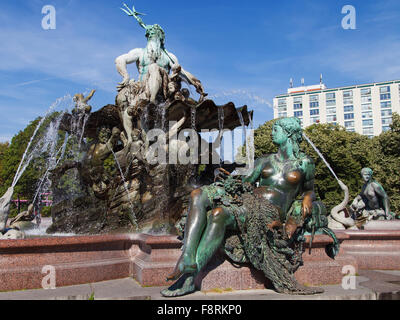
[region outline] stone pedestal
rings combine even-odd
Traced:
[[[172,284],[166,282],[166,276],[172,272],[181,253],[181,242],[174,236],[154,236],[139,234],[141,235],[109,235],[91,236],[0,241],[0,291],[6,291],[41,288],[43,279],[48,273],[42,273],[44,266],[53,266],[55,270],[57,287],[130,277],[134,277],[142,286],[166,286]],[[295,276],[300,283],[313,286],[341,283],[343,266],[352,265],[357,273],[358,269],[380,270],[400,269],[400,230],[351,231],[336,231],[337,237],[341,243],[340,254],[333,260],[326,255],[325,246],[333,241],[326,235],[317,235],[314,240],[311,255],[309,255],[308,246],[303,256],[304,266],[300,267]],[[262,273],[247,265],[238,268],[229,262],[221,255],[216,255],[207,267],[201,272],[196,280],[201,290],[226,289],[238,290],[271,288],[271,284]]]
[[[144,286],[166,286],[170,284],[165,281],[166,275],[172,272],[181,253],[179,249],[180,243],[173,237],[160,237],[142,236],[138,248],[134,249],[135,253],[133,260],[134,277]],[[196,280],[197,286],[205,291],[215,289],[231,289],[238,290],[271,288],[271,282],[265,278],[263,273],[246,264],[240,267],[232,265],[224,256],[217,254],[205,269],[201,272]],[[295,276],[300,283],[307,285],[319,285],[336,284],[341,283],[343,276],[342,271],[343,265],[352,265],[357,271],[357,260],[348,255],[345,250],[341,248],[340,253],[335,260],[328,257],[325,252],[325,246],[333,242],[330,237],[323,235],[318,235],[314,238],[311,256],[307,251],[303,256],[304,262],[304,266],[300,267]],[[345,234],[341,234],[338,238],[341,242],[349,237]]]
[[[8,291],[43,288],[42,283],[49,284],[47,280],[51,275],[48,270],[53,270],[57,287],[123,278],[131,276],[131,260],[126,249],[127,236],[84,236],[82,237],[54,238],[44,238],[21,240],[6,240],[0,241],[0,291]]]
[[[337,234],[346,234],[350,237],[343,242],[342,248],[357,260],[358,265],[360,269],[369,270],[400,270],[400,230],[350,230],[348,231],[337,232]]]
[[[136,235],[129,251],[132,261],[132,275],[142,286],[162,286],[167,285],[166,278],[173,270],[177,261],[182,253],[180,249],[182,244],[175,236],[160,236]]]
[[[332,243],[332,239],[326,235],[316,235],[313,241],[311,254],[310,256],[308,247],[303,255],[304,266],[300,267],[295,274],[296,279],[302,284],[307,285],[316,286],[320,285],[337,284],[341,283],[344,275],[342,272],[343,267],[347,265],[353,266],[356,272],[358,269],[358,264],[356,259],[350,255],[343,246],[343,242],[349,238],[349,236],[345,234],[336,234],[338,239],[341,244],[338,256],[337,255],[333,261],[325,252],[325,248],[328,244]],[[309,237],[307,240],[307,244],[309,244]]]

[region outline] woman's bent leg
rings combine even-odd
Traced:
[[[202,189],[198,189],[192,192],[187,221],[185,228],[185,236],[184,240],[183,253],[178,261],[174,271],[167,279],[170,280],[175,280],[180,277],[184,273],[194,273],[197,271],[196,256],[198,246],[202,235],[207,223],[207,210],[211,205],[207,195]]]
[[[225,237],[226,229],[234,225],[235,219],[233,215],[225,208],[217,208],[213,210],[213,211],[209,219],[206,229],[198,247],[196,259],[197,263],[198,271],[205,267],[210,260],[221,245]]]

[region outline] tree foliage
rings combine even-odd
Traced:
[[[34,133],[41,120],[40,117],[29,123],[27,127],[12,138],[11,143],[0,146],[0,194],[3,195],[12,184],[15,176],[23,156]],[[43,177],[44,172],[47,170],[46,165],[46,161],[49,156],[46,152],[41,152],[40,150],[36,152],[37,156],[33,158],[29,166],[28,166],[19,180],[14,190],[14,198],[19,194],[21,199],[31,199],[33,198],[37,188],[39,180]],[[39,129],[28,151],[28,155],[35,147],[44,136],[49,125],[60,113],[55,112],[48,116]],[[64,134],[60,133],[61,137]]]
[[[400,214],[400,137],[400,115],[393,113],[393,122],[390,130],[381,134],[373,139],[373,146],[371,154],[371,167],[374,171],[374,178],[383,185],[391,200],[391,211]]]
[[[36,119],[29,124],[24,130],[19,132],[12,140],[11,143],[4,152],[3,157],[1,162],[2,164],[0,172],[0,179],[2,183],[0,187],[0,194],[3,194],[12,184],[15,175],[24,153],[37,125],[40,121],[40,119]],[[15,189],[15,194],[20,194],[25,196],[32,195],[34,191],[34,185],[31,185],[32,182],[37,180],[39,177],[34,165],[30,165],[26,170]]]
[[[390,130],[372,139],[354,132],[349,132],[339,125],[327,124],[315,124],[305,129],[305,133],[320,151],[340,180],[344,182],[349,188],[351,200],[361,191],[363,183],[360,176],[361,169],[366,166],[374,170],[374,178],[382,184],[390,197],[392,211],[400,212],[400,178],[399,174],[400,162],[400,115],[393,114],[393,123]],[[343,200],[343,194],[335,178],[326,165],[307,141],[303,141],[301,145],[302,150],[314,160],[316,167],[315,191],[318,197],[325,203],[329,210]],[[256,157],[276,152],[277,148],[273,143],[271,137],[272,125],[277,120],[270,120],[255,131],[255,139]]]

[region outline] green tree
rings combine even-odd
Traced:
[[[305,133],[316,146],[329,164],[339,179],[345,183],[348,187],[350,192],[350,199],[354,198],[360,191],[362,184],[360,177],[360,172],[363,167],[369,166],[372,147],[372,141],[367,137],[354,132],[348,132],[341,126],[330,124],[314,124],[306,129]],[[314,149],[305,141],[302,142],[302,150],[314,160],[316,168],[315,181],[315,189],[317,194],[327,207],[330,210],[342,201],[344,195],[332,173],[324,162]]]
[[[0,194],[4,194],[8,188],[12,185],[15,175],[29,142],[42,118],[38,118],[29,123],[27,127],[12,138],[10,145],[3,149],[3,155],[0,148],[0,181],[2,182],[0,186]],[[22,175],[17,184],[14,191],[15,197],[18,193],[21,198],[32,199],[35,193],[39,180],[47,169],[46,165],[46,161],[49,156],[46,152],[40,153],[40,149],[35,157],[31,162]],[[53,121],[60,113],[54,112],[43,122],[36,135],[28,152],[28,154],[36,147],[43,137],[51,121]]]
[[[373,139],[373,148],[374,152],[371,153],[371,168],[374,172],[374,178],[381,183],[390,197],[391,211],[400,214],[400,176],[399,172],[400,168],[400,115],[394,112],[393,117],[393,121],[390,130],[381,134]]]
[[[262,125],[257,129],[255,130],[254,135],[255,155],[256,159],[264,155],[272,153],[276,153],[278,150],[277,146],[272,142],[271,135],[272,131],[272,127],[276,120],[271,120]]]
[[[8,147],[9,147],[9,143],[7,142],[5,143],[0,143],[0,172],[2,171],[4,159],[5,159],[5,155]],[[0,185],[3,185],[4,183],[0,176]]]

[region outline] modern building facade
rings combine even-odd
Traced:
[[[349,131],[354,131],[370,137],[378,135],[384,131],[389,130],[392,122],[392,113],[396,112],[400,114],[400,80],[329,89],[323,84],[311,86],[305,86],[289,89],[287,94],[279,95],[274,98],[274,118],[287,117],[297,117],[302,120],[303,129],[315,123],[336,123],[344,127]]]

